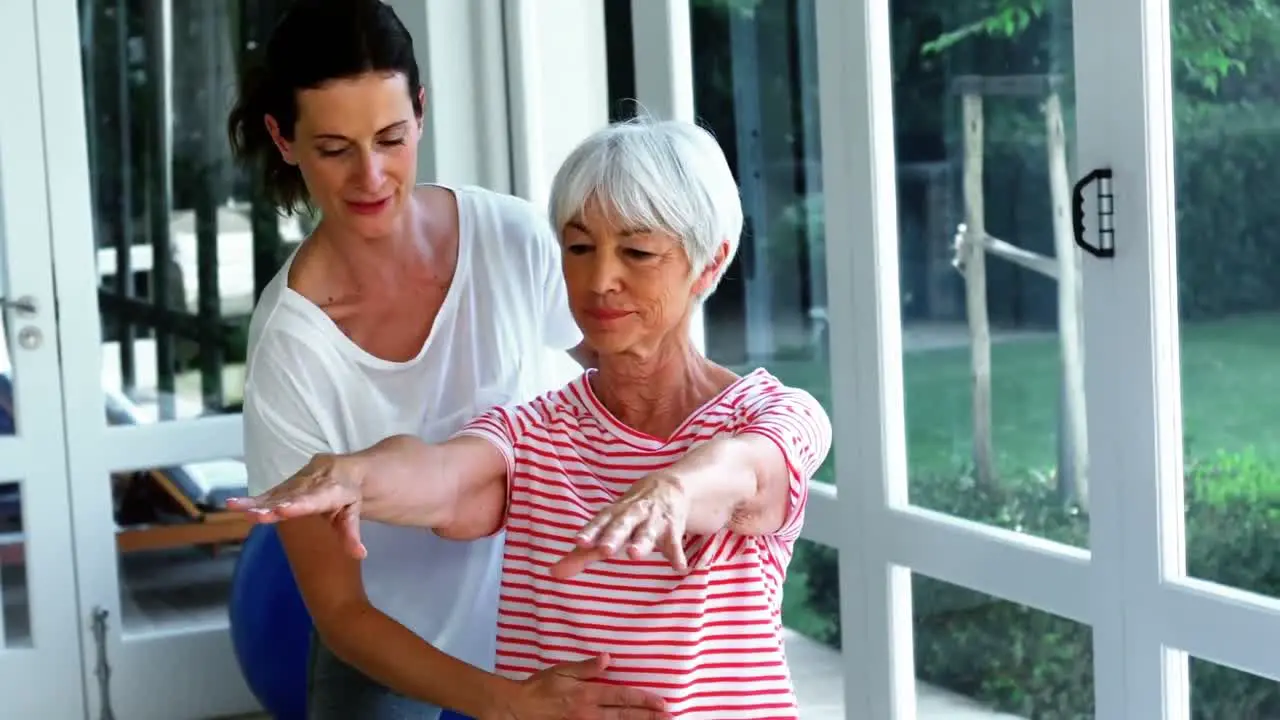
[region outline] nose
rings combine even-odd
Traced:
[[[604,295],[621,290],[623,266],[614,253],[608,252],[597,252],[592,254],[591,281],[591,287],[593,292],[599,295]]]
[[[376,190],[382,187],[385,177],[385,171],[383,165],[383,158],[376,152],[365,150],[360,156],[357,172],[357,182],[361,188],[369,190]]]

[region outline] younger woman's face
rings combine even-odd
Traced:
[[[284,159],[300,169],[312,202],[320,209],[327,223],[335,224],[360,237],[381,237],[395,231],[397,218],[408,203],[416,181],[417,148],[422,132],[422,118],[415,113],[405,75],[397,73],[368,73],[357,77],[330,81],[318,88],[297,92],[298,113],[293,140],[285,140],[271,117],[267,124]]]

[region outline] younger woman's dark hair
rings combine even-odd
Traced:
[[[292,140],[297,119],[297,91],[316,88],[332,80],[348,78],[371,72],[399,73],[405,77],[415,113],[420,117],[423,111],[419,93],[421,85],[411,36],[389,5],[381,0],[296,0],[279,20],[266,44],[242,76],[239,97],[228,118],[228,134],[235,159],[259,173],[260,187],[282,212],[290,214],[306,206],[310,200],[299,169],[283,161],[265,126],[264,116],[272,115],[286,139]]]

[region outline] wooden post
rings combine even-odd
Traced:
[[[1083,508],[1088,509],[1088,446],[1085,401],[1081,314],[1082,291],[1079,267],[1079,251],[1074,244],[1069,209],[1069,184],[1066,151],[1066,140],[1060,96],[1055,90],[1049,94],[1044,106],[1047,132],[1047,150],[1055,249],[1058,265],[1058,319],[1062,372],[1059,478],[1060,487]]]
[[[984,172],[983,99],[977,91],[963,93],[964,151],[963,189],[966,224],[963,270],[966,288],[966,307],[971,340],[973,453],[977,484],[990,488],[995,482],[993,443],[991,431],[990,341],[985,266],[986,252],[983,180]]]

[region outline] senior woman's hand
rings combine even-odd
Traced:
[[[363,468],[360,457],[353,455],[319,454],[286,481],[263,493],[252,497],[228,499],[228,509],[243,511],[259,523],[273,523],[292,518],[314,515],[326,515],[342,536],[348,552],[357,559],[363,559],[367,553],[359,534],[362,498]]]
[[[624,550],[633,558],[645,557],[656,548],[677,571],[684,572],[688,569],[683,542],[690,509],[689,497],[677,476],[661,472],[648,475],[635,482],[623,496],[601,511],[584,526],[577,536],[578,546],[550,568],[553,576],[560,578],[572,577],[594,562],[612,557]]]

